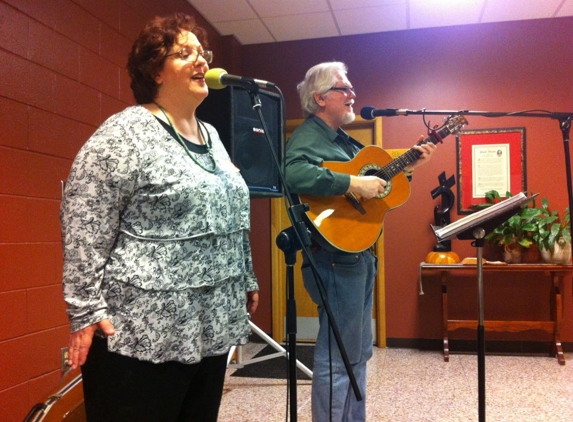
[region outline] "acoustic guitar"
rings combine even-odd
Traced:
[[[365,146],[352,160],[346,162],[326,161],[321,165],[335,172],[358,176],[373,175],[381,178],[388,182],[383,193],[369,200],[363,200],[360,196],[348,193],[340,196],[323,196],[299,194],[297,199],[301,203],[306,203],[309,207],[305,217],[315,240],[324,248],[330,251],[336,250],[353,253],[365,250],[372,246],[381,235],[384,219],[387,212],[404,204],[410,196],[410,187],[408,179],[403,172],[404,168],[418,160],[421,154],[413,148],[393,160],[389,154],[379,146]],[[450,116],[441,128],[430,131],[429,136],[417,145],[421,145],[430,142],[436,144],[450,134],[456,133],[468,123],[463,116]]]

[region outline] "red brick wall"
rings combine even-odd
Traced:
[[[0,418],[3,422],[22,421],[32,405],[44,399],[61,378],[59,352],[67,343],[69,329],[61,292],[62,259],[59,227],[60,181],[66,179],[72,160],[80,147],[103,120],[134,102],[125,68],[127,55],[135,38],[149,17],[180,11],[195,14],[194,9],[184,0],[0,0]],[[209,27],[211,46],[218,54],[221,50],[221,37]]]

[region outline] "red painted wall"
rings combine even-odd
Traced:
[[[275,82],[282,90],[286,99],[288,118],[302,118],[295,87],[309,67],[322,61],[339,60],[349,65],[349,78],[357,91],[356,112],[363,107],[450,110],[517,111],[531,109],[573,112],[573,50],[569,47],[573,36],[573,17],[558,19],[526,21],[425,29],[315,40],[244,46],[242,60],[243,74]],[[441,335],[440,289],[436,279],[424,285],[425,295],[418,295],[418,266],[435,244],[435,238],[429,227],[433,222],[433,208],[441,202],[431,199],[430,191],[439,185],[437,177],[444,170],[448,176],[456,174],[456,138],[452,136],[444,140],[432,162],[415,172],[410,200],[398,210],[389,213],[385,221],[386,261],[387,337],[399,339],[439,339]],[[548,198],[553,206],[563,210],[567,205],[564,147],[558,122],[550,119],[500,118],[469,117],[469,129],[526,127],[527,188]],[[486,318],[492,315],[490,308],[502,307],[507,314],[534,319],[548,317],[548,284],[533,283],[531,277],[524,284],[512,279],[509,286],[493,281],[486,286]],[[421,116],[383,117],[383,140],[385,148],[410,148],[425,130]],[[468,279],[466,283],[454,288],[457,308],[476,315],[477,296],[475,279]],[[562,341],[573,342],[573,308],[570,276],[565,283]],[[453,248],[462,258],[477,254],[468,241],[453,240]],[[540,340],[539,333],[507,334],[501,338]],[[441,123],[440,116],[428,116],[432,125]],[[454,209],[452,221],[460,217]]]

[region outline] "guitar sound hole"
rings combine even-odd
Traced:
[[[372,163],[364,166],[359,173],[359,176],[372,176],[376,174],[382,167],[376,163]],[[384,198],[390,194],[392,187],[392,180],[388,180],[384,191],[374,198],[380,199]]]
[[[391,181],[387,181],[387,185],[385,187],[384,191],[375,197],[375,198],[380,199],[384,198],[389,195],[392,189],[392,181],[390,180]]]

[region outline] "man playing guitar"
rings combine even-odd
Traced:
[[[339,62],[327,62],[312,67],[297,87],[306,119],[293,133],[286,146],[285,163],[286,180],[290,191],[302,196],[302,203],[314,198],[318,209],[321,202],[332,200],[350,204],[351,212],[362,216],[372,213],[368,205],[384,194],[391,181],[372,174],[350,174],[328,168],[327,162],[349,162],[361,152],[361,146],[340,128],[356,119],[353,107],[356,95],[348,79],[346,66]],[[343,248],[337,247],[337,242],[323,239],[318,233],[336,213],[332,207],[326,206],[312,217],[313,240],[312,253],[325,287],[328,300],[362,396],[365,397],[366,383],[366,364],[372,355],[373,341],[371,323],[374,281],[376,272],[377,259],[366,246]],[[365,400],[357,401],[330,328],[314,275],[305,256],[302,270],[305,287],[318,307],[320,326],[315,348],[312,389],[312,407],[313,421],[366,421]],[[399,176],[408,181],[414,169],[430,160],[437,147],[432,141],[414,146],[415,153],[413,161],[404,163]],[[343,239],[356,235],[342,227],[332,231],[334,236]],[[380,234],[375,232],[375,240]]]

